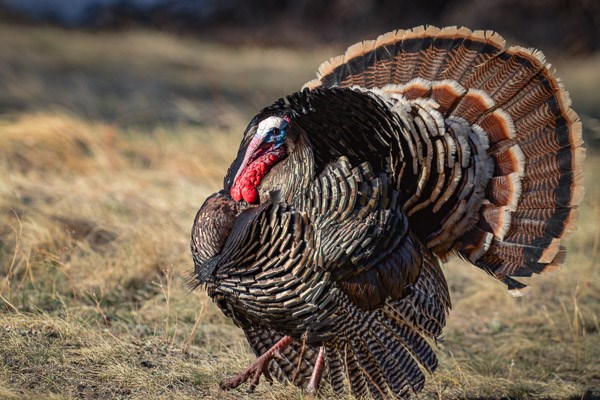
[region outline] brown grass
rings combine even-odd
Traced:
[[[182,278],[193,268],[187,244],[193,216],[205,197],[219,187],[225,170],[236,151],[241,132],[253,111],[309,80],[320,60],[335,53],[325,48],[310,54],[281,50],[232,48],[147,32],[84,34],[43,28],[24,30],[8,26],[0,27],[0,80],[6,87],[0,91],[0,383],[0,398],[111,398],[302,399],[304,395],[291,387],[260,385],[255,396],[239,390],[228,394],[217,390],[219,380],[253,359],[240,331],[218,311],[203,292],[188,293]],[[455,304],[439,350],[440,368],[429,380],[423,398],[459,398],[572,399],[600,390],[600,274],[597,261],[600,247],[600,186],[597,181],[600,157],[592,151],[586,163],[588,191],[582,207],[580,228],[568,241],[569,257],[562,271],[532,279],[533,292],[521,299],[512,299],[502,286],[473,267],[455,261],[445,267]],[[588,92],[573,98],[591,98]]]

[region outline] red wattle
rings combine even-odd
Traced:
[[[254,186],[246,186],[242,188],[242,194],[245,201],[251,204],[254,203],[258,203],[259,199],[259,194],[257,188]]]
[[[282,158],[276,154],[270,153],[271,154],[266,154],[258,158],[245,168],[234,183],[230,190],[231,197],[235,201],[240,201],[243,199],[249,203],[258,203],[260,199],[257,187],[260,183],[263,177],[267,174],[271,167],[279,161]]]
[[[237,202],[239,202],[243,198],[240,187],[236,185],[235,185],[231,187],[230,193],[231,195],[233,200]]]

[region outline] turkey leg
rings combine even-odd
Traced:
[[[313,371],[307,387],[307,393],[316,395],[317,391],[318,391],[324,363],[324,353],[325,349],[322,345],[319,350]]]
[[[264,375],[269,382],[272,382],[272,378],[268,370],[268,365],[271,360],[279,350],[284,348],[291,344],[293,340],[291,336],[284,336],[281,340],[259,357],[242,372],[230,378],[221,381],[220,386],[221,389],[226,390],[232,389],[237,387],[248,380],[251,376],[252,378],[248,391],[252,392],[259,383],[260,376]]]

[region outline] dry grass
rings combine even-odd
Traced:
[[[113,398],[302,399],[304,395],[291,387],[261,385],[254,396],[217,391],[219,379],[239,369],[252,358],[241,332],[223,317],[203,292],[189,293],[181,282],[192,266],[187,237],[194,215],[205,196],[218,188],[227,165],[234,156],[242,129],[254,110],[307,81],[322,58],[333,53],[325,48],[313,54],[274,50],[232,48],[145,32],[117,34],[77,34],[44,28],[27,30],[4,26],[0,31],[0,130],[0,398]],[[423,398],[456,398],[575,399],[600,390],[600,274],[597,261],[600,244],[600,185],[596,184],[600,159],[593,151],[586,164],[588,192],[581,210],[581,227],[567,242],[570,253],[565,269],[533,280],[534,291],[522,299],[512,299],[503,287],[472,267],[455,262],[445,267],[455,304],[439,351],[441,368],[429,381]],[[587,91],[574,100],[592,98]]]

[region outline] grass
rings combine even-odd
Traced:
[[[190,293],[182,283],[192,266],[188,245],[192,218],[205,197],[219,187],[225,170],[235,154],[242,130],[252,114],[275,98],[294,90],[311,77],[320,61],[341,49],[294,50],[231,47],[153,32],[77,33],[45,28],[23,28],[7,25],[0,27],[0,319],[0,398],[47,398],[304,399],[303,393],[284,385],[260,385],[255,396],[242,391],[219,392],[218,381],[241,368],[253,358],[240,330],[221,314],[202,291]],[[597,181],[600,156],[591,150],[586,163],[588,191],[582,207],[580,228],[567,242],[570,257],[561,271],[530,280],[534,290],[524,298],[512,299],[503,287],[472,267],[455,261],[445,267],[454,303],[443,341],[439,344],[440,368],[429,380],[422,398],[454,398],[575,399],[600,397],[600,269],[597,261],[600,247],[600,186]],[[585,102],[589,138],[594,139],[599,95],[582,81],[598,82],[599,59],[559,64],[576,104]]]

